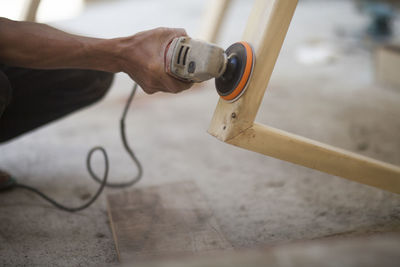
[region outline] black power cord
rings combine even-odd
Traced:
[[[127,182],[117,183],[108,183],[109,166],[109,162],[107,152],[103,147],[99,146],[93,148],[88,152],[86,160],[86,166],[91,178],[100,184],[99,188],[93,197],[83,205],[76,207],[69,207],[61,204],[46,195],[34,187],[19,183],[14,180],[14,184],[13,187],[17,187],[25,189],[35,193],[56,207],[62,210],[69,212],[75,212],[80,211],[90,206],[99,196],[103,192],[104,187],[119,188],[123,188],[131,186],[137,183],[141,178],[143,174],[143,169],[141,164],[130,147],[126,139],[125,120],[128,110],[136,92],[137,88],[137,84],[135,83],[132,90],[130,95],[126,103],[122,116],[120,120],[120,129],[121,139],[125,149],[133,161],[136,166],[138,170],[137,174],[134,178]],[[91,159],[94,152],[99,151],[103,154],[105,165],[104,174],[101,180],[93,171],[91,164]]]

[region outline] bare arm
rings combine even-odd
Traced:
[[[125,72],[140,85],[148,93],[153,93],[158,91],[177,92],[187,89],[191,85],[175,79],[166,74],[164,70],[164,53],[166,45],[175,37],[187,34],[183,29],[158,28],[153,30],[142,32],[132,36],[120,38],[106,39],[92,38],[69,34],[46,25],[37,23],[12,21],[4,18],[0,18],[0,62],[10,65],[24,67],[45,69],[72,68],[91,69],[112,72]]]

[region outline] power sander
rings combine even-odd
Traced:
[[[247,88],[248,82],[250,79],[255,62],[255,55],[250,44],[246,42],[239,42],[235,43],[225,50],[213,44],[199,40],[192,39],[189,37],[179,37],[172,40],[165,50],[165,71],[170,75],[182,81],[193,82],[199,83],[214,78],[216,89],[221,98],[229,102],[233,102],[240,98]]]
[[[195,82],[202,82],[214,78],[217,91],[223,100],[232,102],[238,99],[245,91],[253,69],[254,68],[255,58],[251,45],[245,42],[239,42],[232,45],[225,51],[221,48],[213,44],[187,37],[180,37],[173,40],[167,47],[165,53],[165,64],[166,72],[174,77],[184,81]],[[122,141],[126,150],[138,168],[138,175],[132,180],[125,183],[107,183],[109,166],[107,153],[103,147],[96,147],[90,150],[88,154],[86,164],[92,178],[101,184],[97,192],[83,205],[76,207],[70,207],[62,205],[35,188],[30,186],[18,183],[11,175],[0,171],[0,191],[17,187],[23,188],[32,191],[62,210],[72,212],[83,210],[92,204],[100,194],[105,186],[114,187],[125,187],[130,186],[139,181],[142,175],[142,167],[132,150],[127,143],[125,131],[125,118],[130,104],[136,91],[137,85],[135,84],[124,110],[120,123],[120,127]],[[105,161],[105,169],[103,179],[96,176],[92,170],[91,163],[91,156],[96,151],[102,151]]]

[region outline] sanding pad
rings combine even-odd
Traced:
[[[228,58],[227,67],[223,75],[216,79],[215,82],[216,89],[221,98],[229,102],[233,102],[240,98],[247,88],[248,82],[251,76],[255,61],[255,55],[252,48],[250,44],[246,42],[237,42],[230,46],[225,52]]]

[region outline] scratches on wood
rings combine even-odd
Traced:
[[[212,212],[209,208],[206,201],[195,184],[191,182],[180,182],[159,186],[155,186],[107,196],[108,210],[115,243],[120,261],[129,259],[162,257],[180,254],[194,254],[228,249],[232,249],[231,245],[226,241]]]

